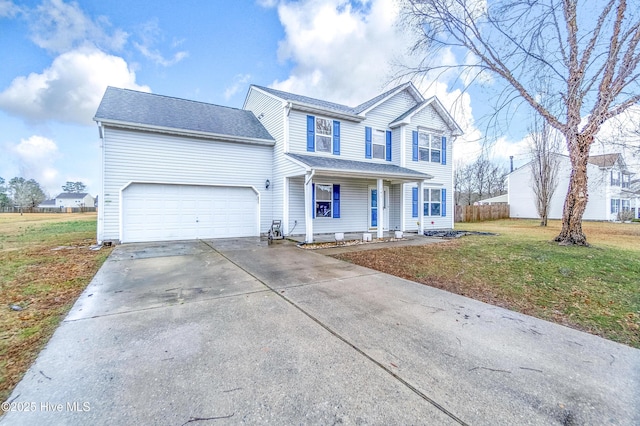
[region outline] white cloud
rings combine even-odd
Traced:
[[[57,185],[59,173],[55,167],[55,161],[60,157],[58,147],[54,141],[42,136],[34,135],[26,139],[22,139],[19,144],[12,147],[12,151],[16,157],[20,171],[20,175],[28,179],[32,178],[39,182],[44,189],[51,189]]]
[[[141,42],[133,42],[134,47],[145,57],[158,65],[166,67],[173,65],[188,57],[188,51],[178,51],[171,58],[166,58],[160,51],[160,50],[154,47],[158,41],[163,41],[164,37],[156,19],[147,22],[141,25],[139,35]],[[173,48],[177,47],[185,41],[183,40],[175,40],[170,44]]]
[[[28,121],[38,121],[55,120],[89,125],[107,86],[109,85],[143,91],[150,91],[149,87],[136,84],[136,75],[122,58],[110,55],[91,47],[84,47],[60,55],[53,61],[52,65],[41,73],[33,73],[15,78],[9,87],[0,94],[0,108],[11,114],[21,117]]]
[[[22,11],[22,9],[9,0],[0,0],[0,18],[12,18]]]
[[[76,2],[66,3],[61,0],[46,0],[33,11],[33,18],[30,23],[32,41],[40,47],[52,52],[59,53],[66,52],[88,43],[92,44],[102,49],[119,51],[126,43],[128,34],[120,29],[111,30],[111,25],[106,17],[102,16],[94,20],[84,14]]]
[[[239,74],[234,77],[234,83],[225,89],[224,96],[227,101],[247,85],[251,79],[251,75],[247,74]]]
[[[278,13],[285,32],[285,38],[280,42],[278,56],[281,61],[292,61],[295,66],[290,76],[282,81],[275,81],[271,87],[352,105],[359,103],[379,93],[389,80],[392,72],[391,61],[406,48],[406,37],[395,24],[399,13],[398,6],[391,0],[376,0],[369,2],[355,3],[343,0],[306,0],[298,2],[279,2]]]

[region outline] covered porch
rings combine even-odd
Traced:
[[[391,164],[354,161],[317,156],[294,154],[286,154],[292,161],[304,168],[302,173],[288,178],[287,191],[288,196],[285,223],[304,225],[290,235],[304,235],[304,243],[313,243],[319,235],[325,235],[334,240],[336,232],[359,234],[360,240],[363,233],[371,233],[373,239],[380,239],[395,231],[406,231],[407,217],[411,218],[414,212],[418,223],[418,233],[422,234],[424,223],[422,209],[418,208],[422,204],[423,184],[433,176]],[[411,199],[411,187],[415,188],[417,197]]]

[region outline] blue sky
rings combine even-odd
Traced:
[[[28,1],[0,0],[0,97],[0,176],[6,179],[19,175],[37,180],[54,197],[68,180],[85,182],[93,195],[99,193],[100,155],[97,127],[91,118],[107,85],[127,88],[241,108],[249,84],[258,84],[351,105],[359,104],[393,85],[394,62],[411,63],[417,59],[405,55],[412,38],[397,23],[398,10],[395,0],[233,0],[136,1],[52,0]],[[472,159],[479,154],[482,135],[473,118],[483,114],[489,93],[486,88],[463,93],[445,75],[436,82],[415,81],[425,96],[436,94],[451,111],[466,132],[453,151],[458,158]],[[512,134],[500,138],[493,151],[502,162],[513,154],[521,164],[526,159],[523,153],[523,129],[514,129]]]

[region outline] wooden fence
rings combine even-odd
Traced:
[[[22,209],[22,213],[70,213],[91,212],[95,212],[98,210],[94,207],[51,207],[41,208],[35,207],[37,208],[26,208]],[[17,207],[7,207],[3,208],[0,208],[0,213],[21,213],[21,209]]]
[[[459,205],[455,206],[455,222],[477,222],[501,219],[509,218],[509,214],[510,212],[508,204],[493,204],[489,205]]]

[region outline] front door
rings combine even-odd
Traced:
[[[388,232],[389,226],[389,187],[384,185],[384,193],[382,197],[379,197],[377,187],[373,186],[369,186],[369,229],[378,229],[379,213],[382,209],[383,217],[383,230]]]

